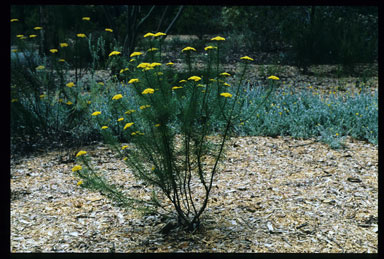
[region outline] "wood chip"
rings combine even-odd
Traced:
[[[229,139],[225,158],[216,175],[207,209],[202,216],[200,229],[194,233],[189,233],[177,228],[171,228],[166,236],[159,231],[168,223],[156,215],[145,215],[133,209],[124,209],[99,193],[77,186],[79,179],[70,171],[75,162],[60,158],[65,156],[62,152],[56,151],[11,161],[11,252],[84,252],[97,253],[192,252],[313,253],[377,253],[378,237],[378,146],[347,138],[345,150],[331,150],[328,146],[313,139],[301,140],[285,137],[242,137]],[[84,147],[92,161],[110,182],[118,184],[129,196],[151,199],[151,188],[136,180],[121,159],[116,158],[106,145]],[[204,195],[204,189],[197,189],[195,195]],[[76,154],[77,150],[68,150],[67,154]]]

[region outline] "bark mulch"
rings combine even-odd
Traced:
[[[327,145],[313,140],[296,140],[289,137],[242,137],[229,140],[225,159],[215,181],[209,204],[203,216],[201,228],[194,233],[188,233],[176,228],[165,235],[159,231],[167,224],[157,215],[143,215],[135,210],[123,209],[99,193],[77,186],[79,179],[71,170],[74,165],[74,154],[80,150],[52,151],[36,156],[26,157],[11,161],[11,252],[188,252],[261,252],[284,253],[289,252],[378,253],[378,146],[348,138],[344,149],[332,150]],[[80,148],[87,151],[95,167],[105,170],[108,177],[118,184],[122,185],[129,195],[139,195],[144,198],[151,196],[151,189],[133,178],[128,168],[105,146],[100,144]]]

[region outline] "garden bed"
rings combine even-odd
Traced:
[[[79,179],[70,171],[74,164],[74,155],[79,150],[60,150],[11,160],[11,252],[258,252],[284,253],[289,252],[319,252],[378,253],[378,146],[347,138],[345,149],[333,150],[326,145],[312,140],[298,140],[288,137],[242,137],[229,140],[225,159],[215,181],[209,204],[202,219],[201,229],[194,233],[187,233],[176,228],[165,235],[159,231],[167,224],[157,215],[142,215],[137,211],[123,209],[99,193],[77,186]],[[129,195],[145,198],[151,195],[151,188],[145,186],[134,178],[121,159],[116,158],[110,149],[100,144],[81,148],[88,152],[95,166],[106,171],[109,178],[126,189]]]

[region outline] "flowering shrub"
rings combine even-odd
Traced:
[[[177,80],[175,76],[177,72],[172,68],[173,62],[166,63],[161,55],[161,37],[164,33],[148,33],[143,36],[149,39],[147,51],[133,52],[129,57],[136,57],[120,75],[123,80],[125,94],[115,93],[112,98],[113,103],[110,107],[114,118],[99,118],[101,111],[95,111],[90,115],[96,119],[106,140],[120,155],[131,169],[134,175],[153,187],[154,192],[152,200],[145,205],[165,209],[166,199],[172,204],[180,225],[189,230],[194,230],[199,226],[200,217],[207,206],[214,179],[216,178],[219,162],[223,156],[223,148],[235,121],[238,117],[239,101],[243,92],[241,87],[248,64],[252,59],[246,56],[240,60],[243,66],[241,75],[237,77],[238,83],[232,88],[220,78],[231,77],[229,73],[221,70],[218,57],[221,45],[225,39],[219,36],[211,39],[214,45],[205,49],[207,56],[205,73],[200,75],[192,74],[191,56],[198,51],[192,47],[187,47],[179,51],[184,57],[188,71],[184,80]],[[211,127],[218,118],[223,122],[216,132],[220,134],[220,140],[216,142],[209,140],[208,136],[211,132]],[[117,131],[123,135],[130,145],[123,145],[108,123],[110,121],[126,122],[117,125]],[[100,179],[94,174],[79,174],[86,179],[100,184],[95,178]],[[93,171],[89,166],[89,162],[84,164],[87,171]],[[124,100],[132,99],[129,104]],[[133,199],[128,199],[131,206]],[[119,192],[113,189],[114,194]],[[141,201],[141,206],[146,202]]]

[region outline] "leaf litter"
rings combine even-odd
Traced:
[[[11,252],[157,252],[261,252],[284,253],[289,252],[378,253],[378,149],[376,145],[348,138],[344,149],[332,150],[325,144],[317,142],[312,139],[302,140],[285,137],[240,137],[229,139],[222,166],[217,173],[207,209],[203,215],[201,228],[192,234],[174,227],[166,233],[161,231],[166,225],[166,221],[159,215],[144,215],[135,210],[124,209],[99,193],[77,186],[79,179],[71,171],[75,161],[63,161],[62,157],[69,156],[79,150],[55,151],[11,161]],[[81,148],[88,152],[95,167],[105,172],[109,180],[124,189],[127,195],[149,199],[152,193],[150,188],[134,178],[121,159],[116,158],[105,145],[99,144]]]

